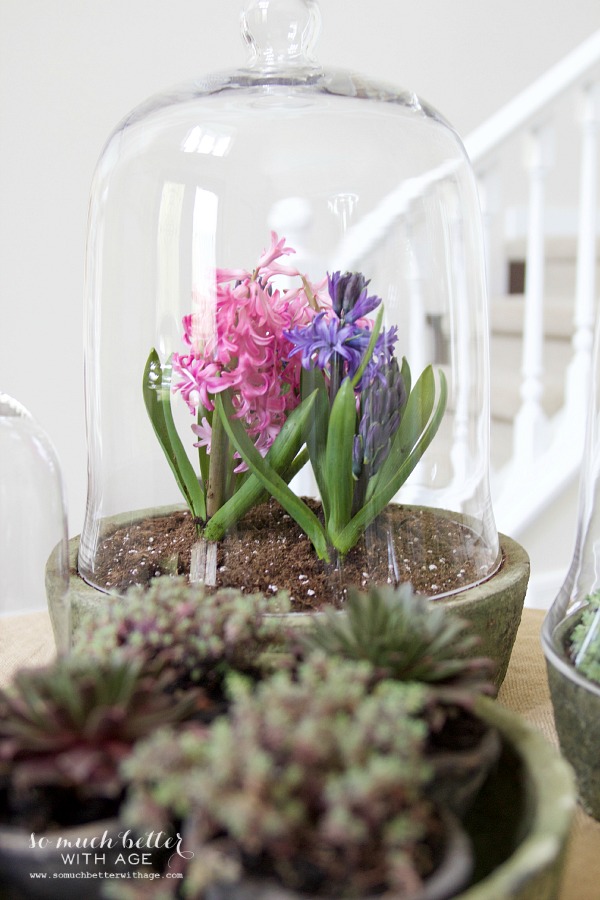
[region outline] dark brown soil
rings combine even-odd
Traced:
[[[477,536],[465,525],[426,509],[390,505],[342,561],[326,563],[318,559],[310,541],[290,516],[275,501],[271,500],[252,510],[219,545],[217,561],[217,586],[238,587],[248,593],[258,592],[273,595],[282,590],[288,591],[294,611],[317,609],[326,603],[341,605],[348,585],[364,588],[372,583],[395,584],[410,581],[417,592],[433,596],[443,596],[478,582],[493,573],[485,571],[483,548]],[[191,547],[198,537],[188,511],[177,511],[164,516],[146,519],[108,533],[101,541],[96,558],[94,582],[103,589],[121,592],[133,584],[145,584],[154,577],[164,574],[189,574]],[[307,500],[318,514],[319,504]]]

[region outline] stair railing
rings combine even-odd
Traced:
[[[504,225],[502,158],[508,147],[522,141],[528,190],[526,250],[526,278],[524,304],[520,407],[514,421],[512,456],[504,471],[492,480],[495,513],[501,530],[517,536],[576,474],[580,464],[583,447],[596,303],[596,257],[598,190],[598,158],[600,123],[600,29],[465,139],[465,145],[479,181],[487,253],[490,296],[506,293],[508,266]],[[579,141],[580,169],[579,196],[574,204],[578,207],[577,259],[573,322],[572,357],[567,371],[564,406],[549,422],[542,405],[544,366],[544,320],[547,181],[554,164],[554,148],[559,108],[566,100],[575,111],[579,129],[572,129],[572,141]]]

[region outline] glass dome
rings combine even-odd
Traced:
[[[438,113],[413,94],[350,72],[324,69],[313,55],[320,19],[316,0],[249,0],[242,14],[242,33],[250,54],[245,69],[214,74],[155,97],[131,113],[112,134],[99,161],[91,193],[86,275],[86,389],[89,466],[88,502],[79,553],[79,572],[101,590],[118,590],[162,573],[191,568],[192,578],[225,584],[237,571],[245,587],[276,592],[290,567],[297,582],[307,580],[298,558],[307,546],[320,563],[318,580],[333,586],[348,582],[405,581],[433,596],[447,596],[488,578],[500,565],[499,543],[489,496],[488,334],[481,221],[474,176],[459,137]],[[248,565],[268,552],[255,535],[268,517],[280,565],[269,562],[260,577]],[[190,549],[180,531],[182,502],[190,508],[185,527],[195,532]],[[235,563],[230,538],[249,542]]]
[[[557,670],[600,698],[600,319],[597,319],[594,340],[592,381],[587,419],[585,451],[580,479],[577,534],[571,564],[561,588],[544,621],[542,632],[542,643],[547,658]]]
[[[60,652],[66,651],[69,633],[69,575],[67,549],[67,521],[61,474],[55,452],[47,436],[24,407],[8,395],[0,393],[0,617],[44,610],[47,606],[46,591],[54,597],[50,611],[57,647]]]

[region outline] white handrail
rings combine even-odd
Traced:
[[[466,138],[465,147],[478,176],[487,235],[488,266],[492,276],[491,286],[497,294],[505,293],[501,283],[506,269],[502,175],[503,149],[513,137],[527,148],[525,168],[529,189],[525,295],[523,307],[521,407],[513,422],[512,458],[492,477],[492,492],[496,518],[501,529],[516,537],[575,479],[581,461],[587,392],[589,388],[592,336],[597,304],[596,269],[600,131],[600,29]],[[565,119],[560,116],[562,99],[568,97],[571,107],[579,112],[568,125],[570,143],[580,149],[580,188],[574,203],[578,210],[576,279],[573,288],[572,356],[566,371],[564,402],[560,411],[548,418],[542,408],[545,295],[544,277],[546,265],[545,182],[552,165],[552,137]]]
[[[467,136],[464,143],[472,164],[476,164],[539,114],[542,110],[567,89],[578,82],[591,68],[600,63],[600,28],[569,54]]]

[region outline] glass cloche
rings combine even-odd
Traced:
[[[417,590],[442,598],[485,580],[498,569],[501,554],[489,496],[488,344],[482,230],[474,176],[459,137],[443,118],[414,94],[350,72],[324,69],[313,54],[321,17],[316,0],[248,0],[242,14],[242,33],[250,54],[245,69],[210,75],[153,98],[132,112],[111,135],[98,164],[91,195],[87,265],[86,381],[89,472],[87,512],[79,550],[79,572],[90,585],[114,592],[164,573],[186,572],[195,580],[275,593],[283,587],[309,605],[323,593],[335,599],[345,584],[411,581]]]
[[[0,619],[11,615],[42,611],[47,608],[47,590],[52,592],[54,598],[50,611],[57,649],[62,653],[67,652],[70,632],[69,578],[66,505],[60,469],[54,449],[47,435],[24,406],[9,395],[0,392]]]
[[[575,771],[581,803],[589,814],[600,820],[600,770],[598,766],[598,755],[600,748],[600,318],[596,319],[591,385],[588,409],[585,447],[579,487],[578,525],[572,560],[564,581],[543,623],[542,638],[555,723],[562,752]]]
[[[563,583],[545,619],[542,632],[543,645],[546,656],[556,668],[577,679],[600,697],[600,318],[595,327],[591,384],[587,415],[585,448],[579,486],[578,525],[572,559]]]

